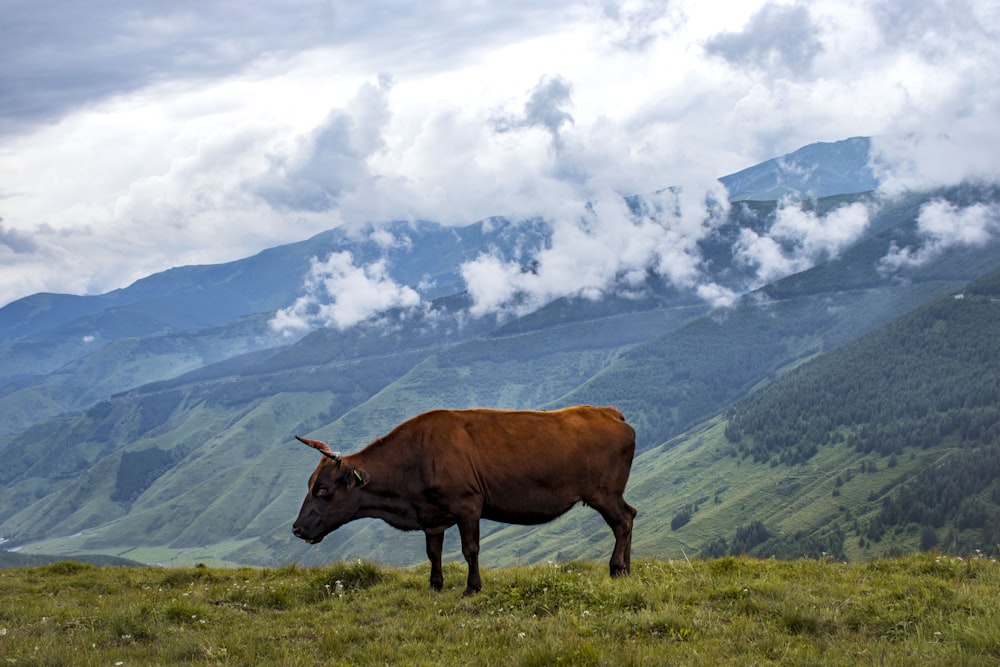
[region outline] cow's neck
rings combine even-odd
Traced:
[[[423,528],[417,520],[416,513],[409,507],[402,503],[382,503],[380,504],[367,504],[359,509],[357,516],[361,518],[371,518],[380,519],[397,529],[406,530],[419,530]]]
[[[367,460],[355,454],[350,463],[368,474],[369,482],[357,491],[363,494],[356,516],[358,518],[372,518],[381,519],[397,529],[408,530],[418,530],[423,528],[418,521],[418,511],[411,499],[406,499],[405,476],[399,468],[386,469],[376,461]]]

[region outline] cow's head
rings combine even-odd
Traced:
[[[368,475],[342,458],[340,454],[332,451],[326,443],[294,436],[300,441],[320,451],[324,456],[310,478],[309,489],[293,527],[293,534],[311,544],[318,543],[330,532],[355,518],[360,504],[359,489],[368,483]]]

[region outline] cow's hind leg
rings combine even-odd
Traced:
[[[597,510],[612,529],[615,539],[615,545],[609,562],[610,576],[615,577],[630,574],[630,563],[633,521],[637,513],[636,507],[629,505],[621,495],[609,497],[597,502],[587,502],[590,506]]]
[[[480,547],[479,536],[479,516],[473,516],[460,519],[458,525],[461,539],[462,551],[468,565],[468,572],[467,587],[462,596],[469,596],[481,591],[482,585],[480,576],[478,559]]]
[[[442,557],[443,550],[444,532],[426,532],[426,553],[431,565],[430,581],[430,585],[432,589],[440,591],[443,587],[443,580]]]

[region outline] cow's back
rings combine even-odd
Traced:
[[[483,517],[515,523],[537,523],[550,520],[598,489],[621,495],[627,482],[634,453],[634,432],[617,408],[578,406],[552,411],[448,410],[432,411],[411,420],[409,438],[423,458],[423,477],[428,488],[448,496],[465,493],[482,496],[484,505]]]

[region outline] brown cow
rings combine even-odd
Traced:
[[[295,437],[325,454],[309,480],[309,489],[293,528],[294,535],[310,543],[319,543],[329,532],[357,518],[378,518],[399,529],[424,531],[426,538],[426,552],[431,564],[430,586],[438,591],[443,587],[442,554],[445,529],[458,524],[463,555],[468,563],[466,596],[482,589],[478,563],[480,518],[515,524],[540,524],[556,518],[580,501],[598,511],[614,532],[615,544],[610,561],[611,577],[627,574],[630,569],[631,536],[635,511],[623,498],[634,452],[634,431],[619,410],[611,407],[576,406],[554,411],[434,410],[414,417],[353,455],[341,456],[322,442]]]

